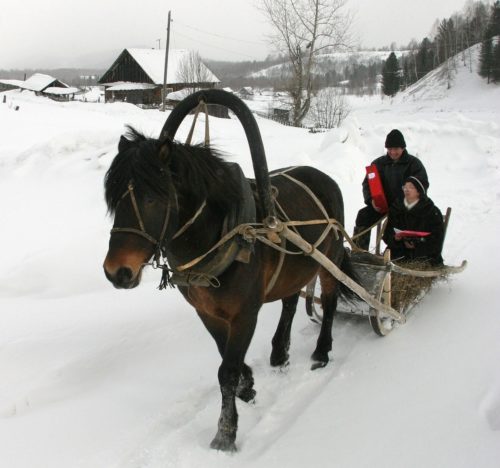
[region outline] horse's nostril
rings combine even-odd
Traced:
[[[116,283],[119,284],[125,284],[129,282],[132,278],[133,274],[131,269],[127,267],[120,267],[116,274]]]

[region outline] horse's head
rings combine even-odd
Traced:
[[[143,267],[155,254],[159,254],[172,228],[172,220],[176,196],[167,161],[173,145],[170,141],[162,142],[147,138],[130,128],[127,137],[121,137],[117,154],[105,176],[105,195],[109,213],[115,218],[109,242],[109,248],[104,263],[105,274],[115,287],[129,289],[139,284]]]
[[[217,222],[222,222],[226,214],[241,198],[241,189],[229,166],[213,148],[187,145],[167,140],[148,139],[130,127],[128,134],[120,139],[118,153],[105,176],[105,195],[109,213],[115,217],[104,267],[106,277],[118,288],[133,288],[139,284],[142,269],[154,255],[156,260],[172,251],[171,246],[176,243],[175,256],[179,259],[186,255],[190,260],[198,249],[204,249],[203,242],[215,242],[214,236],[218,236]],[[197,230],[190,228],[187,235],[182,234],[194,220],[204,219],[204,225],[198,225]]]

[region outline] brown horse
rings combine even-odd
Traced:
[[[222,360],[217,374],[222,395],[222,406],[217,433],[211,444],[212,448],[231,451],[236,449],[237,414],[235,396],[247,402],[254,398],[252,369],[243,362],[256,326],[258,313],[263,303],[282,299],[283,306],[280,320],[272,341],[271,366],[287,365],[291,327],[301,289],[319,272],[322,289],[321,299],[324,315],[316,347],[312,355],[312,368],[326,366],[332,346],[331,328],[338,296],[350,292],[313,260],[300,252],[284,255],[269,245],[248,237],[242,229],[208,255],[203,255],[235,226],[262,220],[265,216],[258,196],[251,192],[249,183],[234,164],[227,163],[212,148],[180,144],[163,135],[160,139],[147,138],[130,128],[128,134],[120,140],[117,154],[105,177],[105,195],[109,211],[115,217],[104,267],[106,276],[116,288],[135,288],[140,282],[142,269],[153,259],[153,265],[161,265],[161,257],[166,258],[172,275],[164,278],[165,282],[175,283],[185,298],[194,308],[216,343]],[[327,175],[311,167],[296,167],[270,174],[280,218],[292,220],[308,220],[332,218],[344,223],[343,202],[339,186]],[[341,235],[330,231],[317,248],[349,275],[353,275]],[[311,225],[297,228],[297,232],[310,243],[317,241],[326,225]],[[197,258],[202,259],[187,269],[181,266]],[[280,249],[296,250],[281,241]]]

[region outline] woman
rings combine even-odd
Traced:
[[[404,199],[395,201],[389,210],[388,221],[383,237],[384,241],[391,250],[391,257],[395,260],[399,259],[406,260],[419,260],[427,262],[433,265],[442,265],[443,261],[441,253],[444,236],[444,227],[442,213],[427,196],[424,185],[416,176],[410,176],[405,179],[403,187]],[[418,231],[413,234],[403,234],[398,231]]]

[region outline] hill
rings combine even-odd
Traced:
[[[343,73],[346,67],[361,66],[368,66],[376,64],[380,65],[386,60],[390,52],[388,51],[358,51],[354,52],[342,52],[323,54],[319,54],[316,58],[315,66],[312,72],[317,75],[325,75],[329,72]],[[273,78],[287,76],[289,75],[289,64],[276,64],[270,67],[264,68],[256,72],[252,73],[248,76],[254,78],[261,77]],[[395,51],[396,56],[400,58],[404,51]]]

